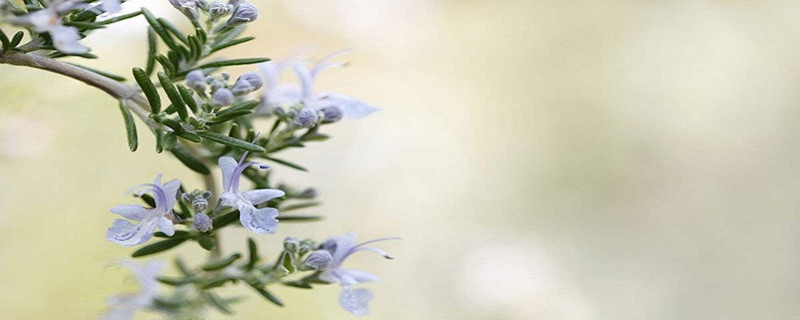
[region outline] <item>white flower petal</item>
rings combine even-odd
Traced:
[[[119,0],[102,0],[101,3],[104,11],[109,13],[113,13],[117,12],[121,10],[121,5]]]
[[[127,204],[125,205],[119,205],[114,207],[110,209],[111,212],[122,216],[128,219],[138,221],[142,220],[148,214],[149,210],[143,207],[138,205]]]
[[[77,42],[81,39],[77,28],[64,26],[57,26],[48,30],[51,36],[54,47],[61,52],[71,54],[81,54],[89,52],[89,49]]]
[[[363,271],[350,269],[339,269],[338,272],[340,276],[345,275],[356,282],[352,284],[359,283],[374,282],[380,280],[377,276]]]
[[[156,225],[156,219],[146,219],[135,226],[128,221],[120,219],[116,219],[108,230],[106,237],[109,241],[125,246],[133,246],[141,244],[145,242],[151,238]]]
[[[349,312],[357,316],[365,316],[369,314],[368,304],[373,299],[373,295],[370,290],[362,288],[352,289],[344,287],[340,295],[340,306]]]
[[[224,191],[231,191],[230,188],[234,172],[238,164],[238,162],[231,157],[222,157],[218,159],[218,164],[221,169],[222,173],[222,179]]]
[[[320,100],[318,107],[321,108],[328,106],[336,106],[340,108],[344,117],[352,119],[358,119],[363,118],[379,110],[379,109],[372,106],[367,103],[345,95],[334,93],[329,93]]]
[[[250,231],[261,234],[274,234],[277,230],[278,221],[276,218],[278,214],[277,210],[273,208],[269,208],[257,209],[249,205],[245,204],[239,206],[241,224]]]
[[[160,231],[167,235],[168,236],[173,236],[175,232],[173,224],[173,222],[169,219],[165,217],[161,217],[157,219],[156,223]]]
[[[275,189],[257,189],[255,190],[250,190],[242,193],[243,197],[251,202],[252,204],[257,205],[263,203],[272,199],[284,196],[285,194],[283,191]]]

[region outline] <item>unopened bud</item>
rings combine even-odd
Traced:
[[[251,22],[257,19],[259,13],[259,9],[255,5],[248,3],[241,3],[236,6],[232,15],[226,23],[230,26]]]
[[[193,70],[186,75],[186,82],[187,86],[195,90],[200,91],[205,91],[206,87],[206,78],[201,70]]]
[[[208,215],[203,212],[199,212],[194,216],[193,227],[197,230],[203,232],[207,232],[213,229],[213,222]]]
[[[318,118],[316,110],[309,108],[304,108],[297,113],[293,121],[295,125],[305,128],[309,128],[315,126]]]
[[[300,240],[294,237],[288,237],[284,239],[283,247],[284,245],[284,250],[291,252],[296,252],[298,249],[300,244]]]
[[[311,253],[303,262],[300,267],[301,270],[323,270],[329,267],[333,261],[333,258],[329,251],[323,250],[319,250]]]
[[[221,2],[214,2],[210,3],[208,11],[210,16],[215,19],[224,16],[229,13],[230,9],[228,5]]]
[[[229,90],[224,88],[219,88],[221,89],[216,90],[212,96],[211,104],[218,107],[223,106],[231,105],[233,103],[234,97],[233,93]]]
[[[336,106],[329,106],[321,109],[323,113],[323,121],[327,123],[337,122],[338,121],[342,119],[343,115],[342,109]]]

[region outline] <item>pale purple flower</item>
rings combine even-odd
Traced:
[[[332,257],[332,261],[323,268],[319,268],[320,272],[317,277],[320,280],[331,283],[338,283],[342,285],[342,291],[340,297],[340,305],[346,310],[358,316],[362,316],[368,314],[368,303],[372,298],[371,292],[367,289],[360,288],[356,289],[352,288],[353,285],[368,282],[373,282],[378,280],[377,276],[363,271],[350,269],[343,269],[342,265],[346,259],[356,252],[363,251],[369,251],[377,253],[388,259],[393,259],[385,251],[372,247],[368,247],[365,245],[381,241],[396,240],[400,238],[385,238],[377,239],[356,244],[356,237],[354,233],[348,233],[347,235],[332,237],[326,240],[319,246],[319,251],[323,250],[329,252]],[[318,260],[322,260],[323,256],[317,256]],[[323,264],[318,261],[318,265]]]
[[[156,227],[162,232],[169,236],[174,235],[173,221],[169,219],[173,216],[172,209],[177,202],[176,195],[180,186],[180,181],[176,179],[168,182],[162,185],[161,180],[162,175],[160,173],[156,178],[153,184],[144,184],[134,188],[146,188],[137,193],[140,195],[151,191],[157,207],[151,209],[143,207],[139,205],[121,205],[113,207],[110,211],[113,213],[118,214],[130,220],[139,221],[139,224],[133,224],[127,220],[121,219],[116,219],[108,230],[106,237],[109,241],[125,246],[133,246],[141,244],[147,241],[151,238]]]
[[[249,230],[257,233],[266,234],[274,234],[277,230],[277,221],[278,210],[269,207],[263,208],[256,208],[255,206],[284,195],[283,191],[275,189],[258,189],[241,192],[239,190],[239,184],[242,173],[247,168],[254,165],[259,165],[260,168],[265,169],[269,166],[261,165],[255,162],[244,162],[246,155],[243,155],[239,162],[230,157],[221,157],[218,163],[222,171],[223,188],[223,192],[220,197],[220,205],[227,207],[233,207],[238,208],[240,215],[240,221],[243,226]]]
[[[89,49],[77,42],[81,39],[78,29],[74,27],[65,26],[62,24],[61,15],[68,11],[87,7],[87,5],[76,0],[66,0],[52,3],[46,8],[14,18],[11,22],[21,26],[27,27],[38,33],[49,33],[51,37],[53,46],[59,51],[70,54],[80,54],[87,53]]]
[[[325,121],[332,122],[337,121],[342,117],[357,119],[365,117],[379,109],[357,99],[338,93],[330,93],[316,94],[314,88],[314,82],[319,73],[326,69],[333,67],[342,67],[348,64],[330,61],[350,50],[343,50],[325,56],[309,68],[304,63],[292,59],[282,63],[270,61],[261,65],[262,72],[266,79],[266,88],[263,95],[262,113],[271,111],[274,107],[295,105],[302,102],[305,107],[315,110],[322,110],[327,116]],[[279,84],[280,75],[288,68],[292,68],[299,80],[299,86]]]
[[[259,10],[254,4],[248,3],[243,2],[238,4],[234,9],[232,14],[228,21],[226,22],[228,26],[233,26],[245,23],[248,23],[256,20],[259,14]]]
[[[114,295],[106,300],[111,309],[100,319],[105,320],[128,320],[133,319],[135,311],[146,309],[153,306],[153,302],[158,294],[157,290],[158,286],[157,277],[163,266],[163,262],[159,261],[151,261],[143,265],[130,261],[123,261],[118,263],[129,269],[137,280],[140,288],[140,292]]]

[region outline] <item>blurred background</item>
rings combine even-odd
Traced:
[[[363,240],[394,235],[405,239],[379,245],[397,258],[391,262],[365,253],[349,261],[351,267],[376,273],[383,280],[366,286],[374,291],[372,319],[797,319],[800,309],[800,169],[800,1],[748,1],[318,0],[255,1],[262,13],[248,32],[259,39],[226,53],[232,57],[259,56],[281,58],[300,46],[317,45],[319,55],[349,47],[351,67],[325,72],[318,88],[352,95],[383,108],[368,118],[325,127],[333,140],[282,155],[311,169],[307,174],[276,166],[280,180],[319,187],[325,206],[310,212],[326,215],[324,222],[306,224],[282,224],[277,235],[259,238],[270,256],[286,235],[320,238],[353,231]],[[0,311],[2,319],[93,319],[102,313],[106,296],[136,287],[126,272],[111,263],[132,251],[105,241],[104,233],[115,217],[107,209],[119,203],[136,203],[123,191],[160,173],[199,188],[199,179],[169,156],[155,154],[152,138],[143,136],[139,152],[129,153],[116,102],[99,91],[52,74],[0,64]],[[239,319],[352,319],[338,304],[338,287],[328,286],[314,291],[274,288],[288,305],[278,309],[244,289],[229,292],[251,297],[237,307]],[[144,65],[144,27],[139,18],[123,27],[97,32],[84,41],[102,58],[92,65],[127,76],[132,65]],[[243,248],[246,232],[227,232],[224,247]],[[189,260],[200,261],[205,254],[195,245],[178,250]],[[165,1],[151,1],[157,14],[177,16]],[[135,0],[125,6],[138,7],[146,1]],[[228,319],[212,311],[210,319]]]

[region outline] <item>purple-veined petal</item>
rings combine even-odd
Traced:
[[[218,163],[222,172],[222,179],[224,191],[234,191],[230,189],[232,182],[234,172],[238,164],[236,160],[231,157],[220,157]]]
[[[273,208],[269,208],[257,209],[250,205],[246,204],[243,204],[239,206],[241,224],[250,231],[261,234],[274,234],[277,230],[278,221],[276,218],[278,214],[277,210]]]
[[[250,190],[242,193],[242,196],[246,199],[250,201],[253,205],[257,205],[263,203],[272,199],[284,196],[285,194],[283,191],[275,189],[258,189],[254,190]]]
[[[108,230],[106,236],[109,241],[125,246],[133,246],[141,244],[150,239],[156,226],[156,219],[146,219],[135,225],[132,224],[128,221],[120,219],[116,219]]]
[[[141,221],[148,214],[149,210],[143,207],[138,205],[127,204],[125,205],[119,205],[114,207],[110,209],[111,212],[122,216],[128,219],[137,221]]]
[[[378,277],[372,274],[363,271],[350,269],[340,269],[336,272],[341,276],[345,275],[356,283],[360,283],[373,282],[380,280]]]
[[[321,249],[324,249],[330,251],[334,259],[334,265],[338,266],[341,264],[355,245],[356,238],[355,234],[351,232],[345,235],[331,237],[325,240],[321,246]]]
[[[365,316],[369,314],[369,302],[373,299],[373,295],[370,290],[363,288],[351,289],[353,288],[343,288],[339,298],[340,306],[349,312],[357,316]]]
[[[156,220],[156,223],[159,230],[168,236],[173,236],[175,232],[173,224],[173,222],[169,219],[165,217],[161,217]]]
[[[232,192],[224,192],[219,196],[220,201],[220,205],[224,207],[233,207],[237,206],[238,195]]]
[[[166,202],[166,206],[165,210],[172,209],[178,201],[176,196],[181,184],[180,180],[174,179],[162,185],[162,190],[163,190]]]

